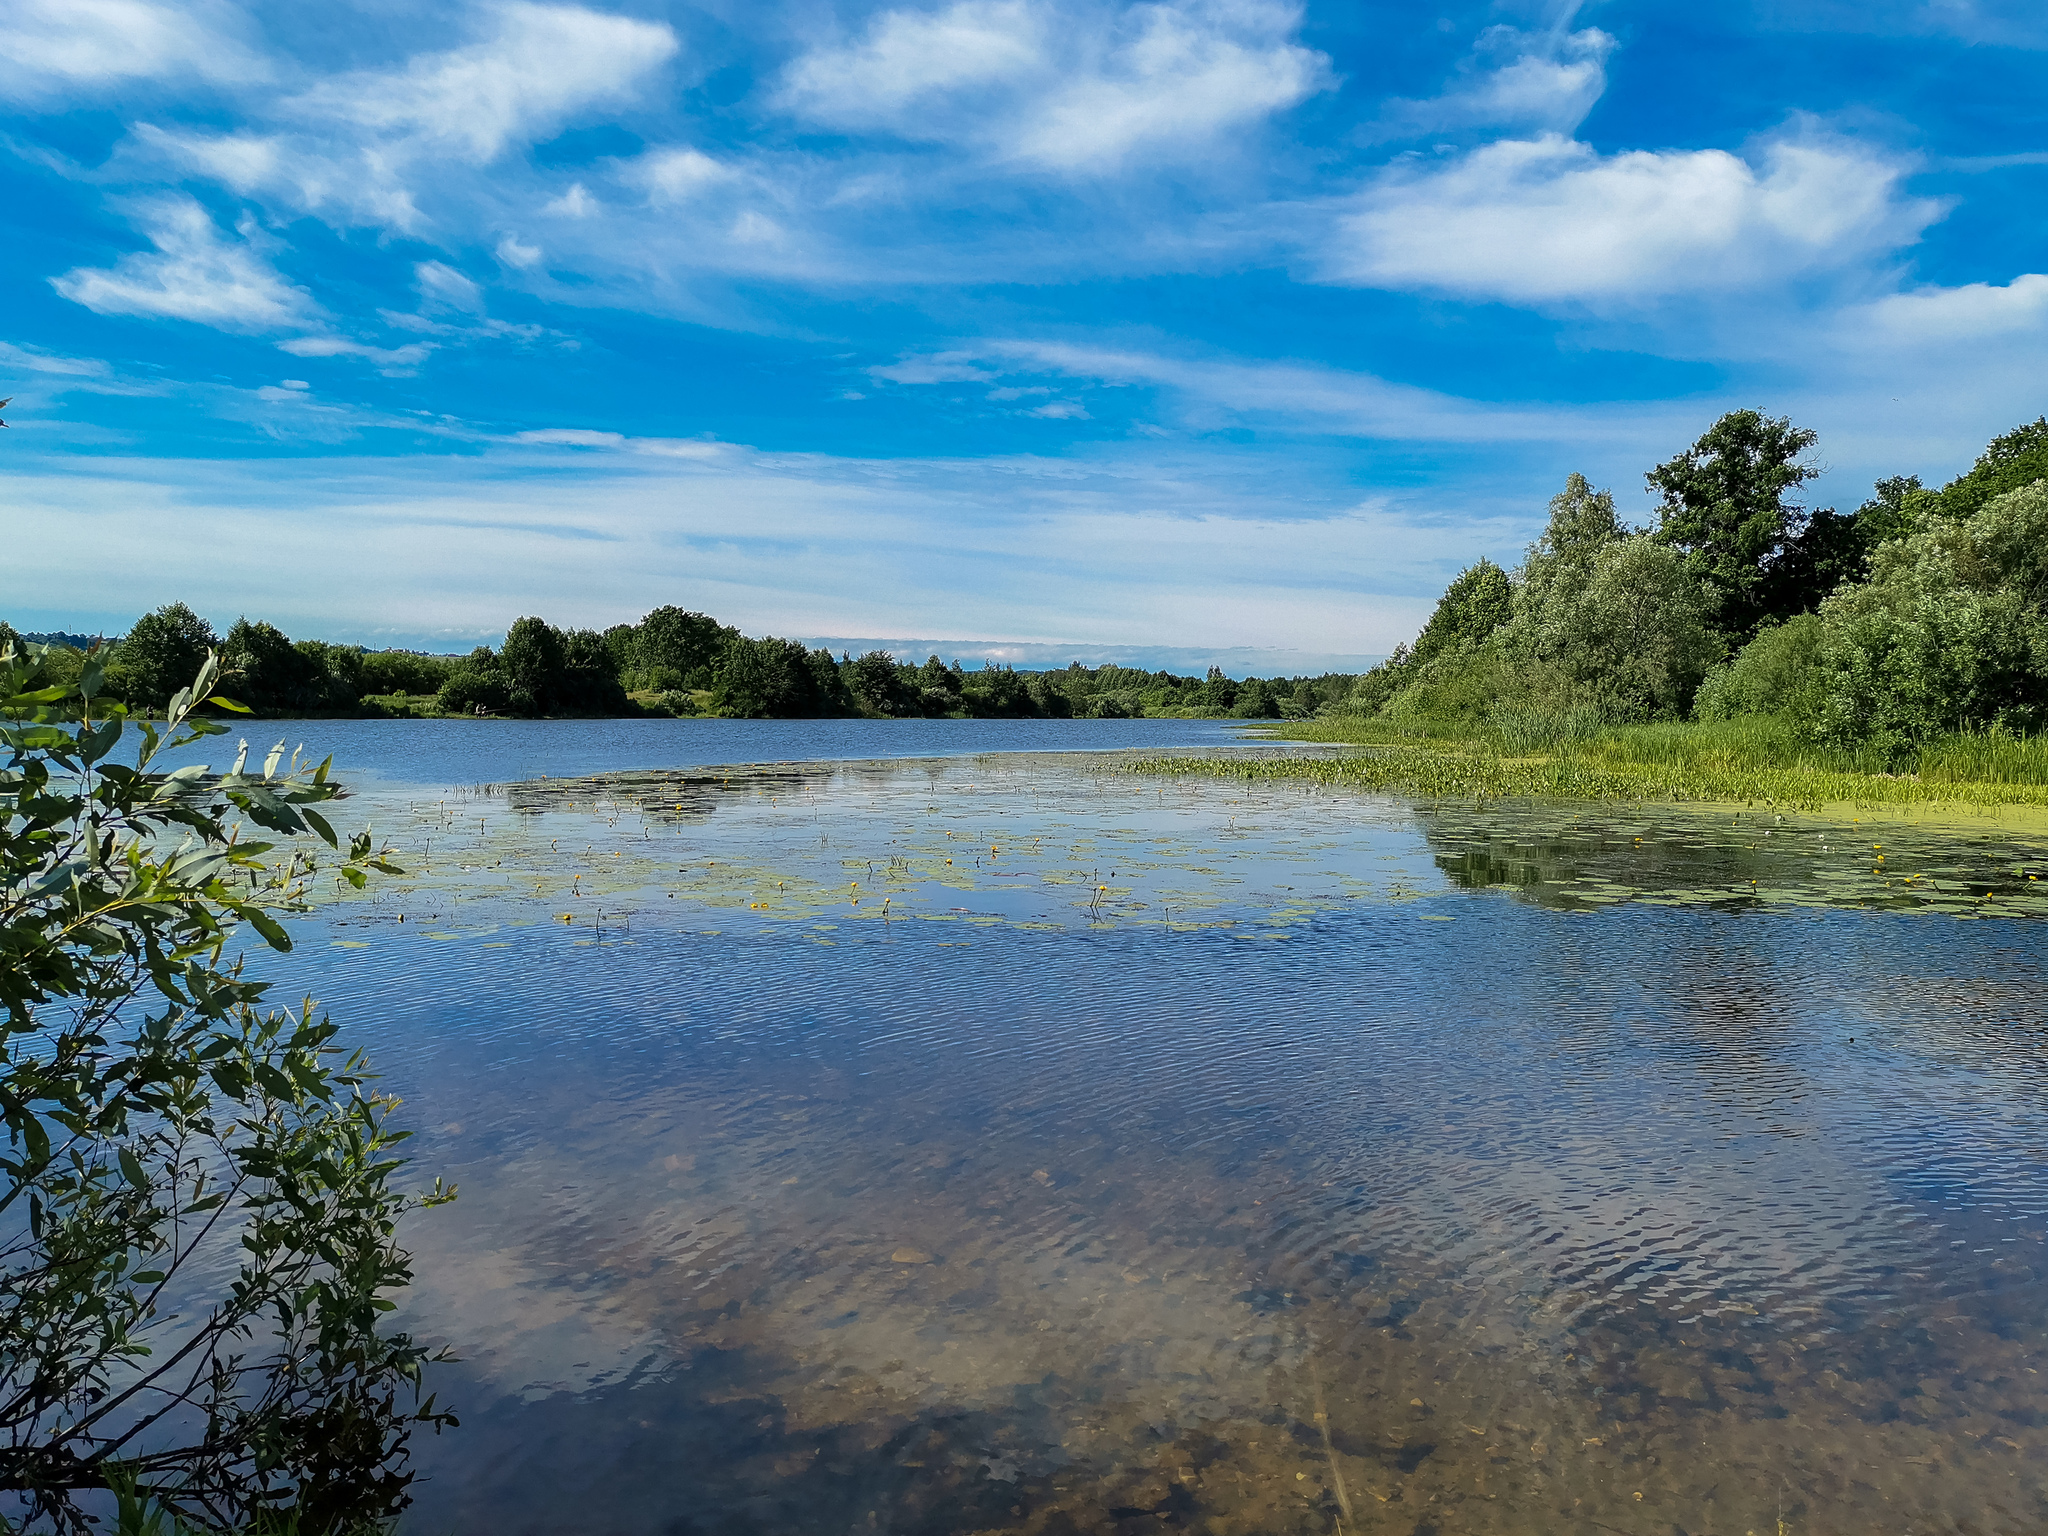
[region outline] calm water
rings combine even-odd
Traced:
[[[1127,776],[1111,760],[1034,756],[803,765],[583,778],[631,749],[554,744],[536,727],[531,782],[448,749],[430,785],[383,773],[351,809],[404,849],[409,875],[304,922],[292,978],[328,999],[406,1097],[423,1169],[459,1180],[462,1199],[418,1223],[411,1323],[465,1357],[436,1383],[464,1426],[425,1445],[410,1532],[1402,1532],[1595,1533],[2035,1532],[2047,1528],[2048,1011],[2038,922],[1871,909],[1921,879],[1969,893],[1965,915],[2030,910],[2042,846],[2011,828],[1738,818],[1727,812],[1417,806],[1386,798]]]

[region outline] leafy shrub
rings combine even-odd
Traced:
[[[1819,739],[1840,746],[1864,743],[1892,752],[1947,732],[1994,726],[2025,732],[2048,725],[2048,480],[1993,498],[1963,523],[1939,520],[1920,533],[1879,546],[1868,583],[1835,593],[1820,608],[1819,701],[1813,729]]]
[[[1701,721],[1718,721],[1756,715],[1781,715],[1807,721],[1818,711],[1817,679],[1822,623],[1817,614],[1799,614],[1779,624],[1767,624],[1732,660],[1713,669],[1702,683],[1695,698],[1694,712]]]
[[[450,1422],[418,1394],[426,1349],[379,1323],[411,1269],[393,1234],[407,1212],[448,1196],[396,1194],[392,1102],[373,1091],[362,1059],[337,1047],[335,1026],[312,1007],[277,1012],[225,951],[245,924],[281,953],[292,947],[278,917],[301,909],[313,871],[361,886],[371,870],[398,873],[361,835],[344,849],[315,806],[339,795],[326,767],[280,766],[281,746],[255,771],[243,759],[212,779],[199,764],[162,773],[157,755],[225,730],[195,715],[219,674],[213,656],[164,701],[165,730],[144,726],[132,767],[124,764],[125,709],[102,702],[100,662],[87,661],[74,684],[32,689],[37,658],[0,647],[0,868],[6,894],[0,915],[0,1208],[12,1212],[0,1249],[0,1477],[27,1529],[92,1530],[80,1501],[117,1489],[127,1510],[153,1509],[193,1531],[239,1531],[291,1504],[303,1530],[329,1532],[394,1515],[406,1501],[402,1449],[413,1427]],[[324,867],[302,852],[272,864],[273,843],[243,836],[242,820],[286,838],[311,831],[336,851]]]

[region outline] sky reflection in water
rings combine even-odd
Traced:
[[[1842,908],[1895,891],[1842,883],[1883,843],[1891,882],[1936,866],[2022,911],[2034,844],[1988,824],[1975,833],[1698,812],[1431,807],[1297,788],[1131,778],[1099,763],[1017,757],[538,783],[470,794],[381,783],[353,807],[404,848],[410,875],[306,923],[297,961],[407,1097],[422,1166],[461,1181],[458,1205],[419,1224],[414,1323],[465,1356],[439,1383],[464,1427],[424,1446],[413,1532],[1118,1531],[1668,1532],[2033,1531],[2048,1523],[2048,1393],[2042,1389],[2046,1019],[2035,925]]]

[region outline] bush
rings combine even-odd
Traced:
[[[435,695],[455,672],[458,663],[456,658],[398,650],[364,652],[360,660],[360,693],[380,695],[402,694],[415,695]]]
[[[302,1530],[326,1532],[394,1516],[406,1501],[402,1451],[413,1427],[451,1422],[418,1394],[427,1351],[404,1334],[379,1332],[389,1293],[410,1280],[409,1257],[392,1236],[407,1212],[448,1197],[395,1194],[392,1109],[314,1006],[275,1012],[226,951],[245,924],[281,953],[292,946],[277,917],[300,910],[313,871],[362,885],[369,870],[398,873],[362,835],[343,849],[314,806],[338,797],[326,768],[243,763],[212,779],[197,765],[163,773],[156,755],[224,730],[194,715],[218,675],[214,657],[203,658],[194,683],[165,699],[165,731],[144,725],[132,767],[124,766],[125,709],[101,703],[102,666],[88,661],[74,685],[32,690],[36,657],[0,648],[0,865],[0,1096],[2,1209],[12,1211],[0,1257],[0,1479],[27,1528],[92,1530],[80,1501],[117,1489],[131,1512],[150,1505],[196,1531],[237,1531],[293,1505]],[[288,838],[310,831],[336,850],[324,867],[304,852],[273,864],[273,843],[244,836],[241,820]]]
[[[1717,721],[1757,715],[1777,715],[1805,722],[1818,712],[1818,667],[1822,622],[1817,614],[1799,614],[1779,624],[1768,624],[1729,662],[1712,669],[1695,695],[1694,715],[1702,721]]]
[[[2023,733],[2048,725],[2048,480],[1993,498],[1963,523],[1941,520],[1919,533],[1879,546],[1868,583],[1832,595],[1820,609],[1818,708],[1811,727],[1819,739],[1841,747],[1864,743],[1892,753],[1944,733],[1996,726]]]

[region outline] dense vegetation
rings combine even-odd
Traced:
[[[409,1212],[448,1196],[401,1194],[393,1107],[313,1005],[275,1010],[232,951],[246,929],[280,952],[292,947],[278,917],[301,909],[314,876],[362,886],[371,870],[397,872],[364,834],[344,845],[318,810],[341,793],[323,765],[236,760],[225,773],[160,768],[159,755],[225,729],[200,715],[218,676],[210,656],[165,703],[161,731],[103,697],[97,657],[60,685],[42,681],[44,654],[0,644],[0,1213],[0,1528],[82,1534],[117,1504],[120,1533],[294,1531],[310,1536],[379,1529],[407,1503],[406,1437],[449,1421],[419,1390],[428,1350],[384,1322],[411,1270],[396,1229]],[[310,833],[328,848],[284,857],[256,828],[286,839]]]
[[[1977,731],[2019,737],[2048,725],[2048,418],[1995,439],[1971,469],[1936,491],[1910,476],[1882,481],[1854,513],[1805,509],[1791,498],[1816,471],[1803,461],[1816,437],[1784,420],[1742,410],[1722,417],[1692,446],[1645,476],[1662,499],[1655,525],[1635,530],[1618,519],[1612,497],[1575,473],[1551,503],[1548,526],[1513,573],[1482,560],[1451,583],[1419,637],[1360,680],[1327,733],[1355,740],[1402,734],[1487,740],[1500,750],[1543,750],[1657,722],[1769,721],[1776,749],[1851,755],[1866,768],[1912,768],[1928,747]]]
[[[1348,699],[1356,679],[1349,674],[1237,681],[1212,668],[1204,679],[1116,666],[1028,672],[991,664],[973,671],[933,656],[921,664],[902,662],[886,651],[841,656],[776,637],[751,638],[700,613],[667,606],[606,631],[561,630],[536,617],[519,618],[500,645],[446,657],[289,638],[269,623],[239,618],[222,637],[188,606],[175,602],[139,618],[126,636],[102,649],[105,693],[139,709],[158,709],[216,648],[227,684],[247,706],[264,715],[422,714],[542,717],[656,714],[791,718],[837,717],[1124,718],[1163,714],[1267,719],[1315,714]],[[41,677],[66,682],[83,666],[90,642],[67,634],[41,656]]]

